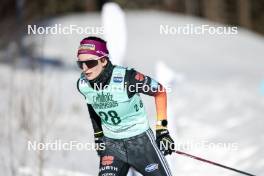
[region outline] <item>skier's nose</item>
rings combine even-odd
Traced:
[[[84,71],[88,70],[88,68],[86,64],[84,62],[82,66],[83,70]]]

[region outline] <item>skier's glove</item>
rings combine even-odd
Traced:
[[[100,132],[94,133],[95,147],[96,150],[98,155],[100,156],[102,153],[102,152],[105,148],[105,144],[103,139],[103,135],[104,136],[102,131]]]
[[[173,154],[171,153],[175,151],[175,145],[173,139],[170,137],[169,132],[167,129],[157,129],[156,132],[156,143],[161,152],[165,155],[171,154]]]

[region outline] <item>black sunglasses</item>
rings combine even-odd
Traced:
[[[83,64],[85,64],[88,68],[92,68],[98,65],[98,60],[88,60],[86,61],[77,61],[77,64],[80,69],[83,69]]]

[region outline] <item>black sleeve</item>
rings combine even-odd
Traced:
[[[100,118],[94,110],[93,107],[89,104],[87,104],[88,110],[92,124],[94,131],[94,133],[97,133],[102,131],[101,123],[101,119]],[[77,88],[80,93],[85,97],[84,93],[83,95],[79,88],[79,83],[80,79],[78,79],[77,84]]]
[[[138,93],[142,93],[148,95],[153,96],[160,90],[159,87],[162,87],[161,84],[160,84],[150,77],[143,74],[133,69],[129,69],[131,70],[127,70],[125,76],[125,85],[127,89],[128,97],[131,98],[134,94]]]
[[[94,133],[97,133],[102,131],[101,120],[100,118],[94,110],[92,106],[89,104],[87,104],[88,109],[90,116],[92,124],[94,131]]]

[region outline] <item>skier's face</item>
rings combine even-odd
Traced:
[[[88,80],[92,80],[96,78],[103,70],[107,63],[107,60],[103,58],[98,60],[95,59],[99,59],[97,58],[99,57],[91,54],[80,54],[78,57],[78,61],[88,61],[86,65],[86,63],[81,63],[82,70],[85,75],[85,76]]]

